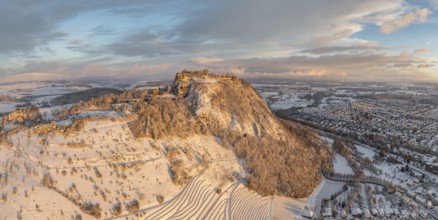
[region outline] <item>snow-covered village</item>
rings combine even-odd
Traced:
[[[432,84],[426,85],[410,84],[360,83],[340,84],[332,82],[302,82],[286,84],[273,82],[268,84],[254,84],[257,90],[278,116],[297,121],[315,128],[329,145],[333,146],[336,139],[336,147],[332,147],[334,171],[325,173],[329,193],[320,193],[316,202],[307,207],[308,211],[302,216],[321,216],[325,218],[346,219],[352,218],[405,219],[433,219],[438,217],[438,128],[438,88]]]

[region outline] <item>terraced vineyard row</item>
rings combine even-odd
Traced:
[[[271,209],[270,209],[272,201],[272,197],[261,197],[252,191],[250,191],[245,187],[241,187],[235,191],[231,197],[231,207],[229,207],[231,210],[230,215],[231,213],[231,219],[251,219],[255,220],[260,219],[258,220],[270,219],[271,213]]]
[[[215,188],[199,177],[195,177],[176,197],[156,207],[147,209],[144,219],[156,220],[167,219],[171,220],[184,219],[206,219],[210,220],[246,219],[271,219],[271,209],[272,197],[261,197],[238,183],[234,183],[224,190],[221,194],[217,194]]]

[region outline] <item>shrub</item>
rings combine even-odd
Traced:
[[[81,206],[81,209],[83,212],[93,216],[97,218],[100,218],[101,214],[101,209],[99,204],[97,203],[87,202]]]
[[[172,175],[173,183],[179,185],[184,185],[188,183],[191,177],[188,174],[185,170],[184,163],[185,162],[179,159],[177,159],[172,162],[170,167],[170,171]]]
[[[121,204],[122,203],[118,202],[114,204],[112,208],[112,214],[117,216],[118,215],[122,214],[121,213]]]
[[[160,204],[164,202],[164,197],[162,195],[158,195],[156,196],[157,200]]]
[[[98,169],[96,167],[95,172],[95,174],[97,178],[102,178],[102,175]]]
[[[125,204],[126,208],[129,213],[132,213],[138,211],[140,206],[139,205],[139,201],[136,199],[134,199],[129,202],[130,203]]]
[[[80,214],[75,214],[74,216],[74,220],[82,220],[82,215]]]
[[[21,213],[22,212],[17,212],[17,220],[22,220],[23,219]]]
[[[42,183],[43,185],[48,187],[49,188],[53,188],[55,183],[55,181],[49,172],[45,173],[43,176]]]
[[[0,197],[3,202],[7,202],[8,198],[8,197],[7,193],[2,193]]]

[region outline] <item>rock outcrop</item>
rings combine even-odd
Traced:
[[[321,166],[330,166],[328,150],[315,133],[300,125],[290,122],[285,122],[273,115],[268,107],[250,84],[231,75],[216,75],[210,74],[206,71],[184,71],[176,75],[171,91],[177,98],[171,100],[158,98],[149,103],[140,103],[133,109],[140,109],[138,120],[134,122],[131,127],[138,134],[143,134],[149,137],[157,138],[174,135],[185,138],[200,133],[214,136],[220,139],[224,147],[232,147],[237,157],[243,159],[248,174],[245,178],[251,188],[264,195],[276,194],[297,197],[308,196],[321,180],[320,170]]]

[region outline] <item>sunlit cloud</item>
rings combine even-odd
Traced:
[[[417,22],[421,23],[426,21],[429,14],[431,13],[429,9],[423,8],[424,9],[419,9],[414,12],[409,13],[398,19],[390,20],[385,22],[381,25],[380,30],[382,33],[389,34],[394,32],[401,28],[407,27],[408,26],[416,22]]]
[[[358,1],[344,0],[322,1],[281,0],[270,2],[259,0],[225,1],[217,2],[196,0],[178,1],[124,1],[110,0],[103,2],[92,2],[83,0],[73,1],[63,4],[47,0],[24,4],[14,1],[7,2],[0,7],[0,29],[5,30],[0,36],[0,80],[26,80],[24,76],[35,76],[42,72],[39,79],[81,80],[114,79],[171,79],[177,70],[211,68],[216,71],[233,72],[242,76],[289,77],[341,78],[359,80],[367,78],[379,79],[379,73],[388,80],[406,79],[415,74],[428,77],[432,74],[436,64],[430,62],[438,50],[430,39],[434,32],[418,36],[415,42],[398,30],[403,29],[408,31],[422,23],[428,30],[437,29],[435,1],[422,5],[402,0],[370,0]],[[407,42],[393,42],[392,39],[409,38]],[[415,51],[403,53],[403,50]]]
[[[418,49],[413,52],[416,54],[424,54],[432,52],[433,51],[429,48],[420,48],[422,49]]]
[[[37,72],[31,72],[29,73],[25,73],[12,75],[6,76],[1,79],[0,78],[0,83],[22,82],[43,81],[57,81],[68,80],[73,79],[68,76],[67,76],[60,74],[55,73]]]
[[[367,80],[417,80],[420,75],[424,79],[431,79],[435,76],[423,70],[434,66],[434,62],[417,56],[417,52],[407,53],[402,53],[394,55],[388,55],[376,52],[367,52],[369,53],[346,54],[337,54],[317,56],[294,56],[271,59],[249,59],[227,60],[211,63],[206,66],[212,69],[225,70],[239,68],[244,72],[246,77],[309,77],[326,78],[342,80],[363,80],[367,78]]]
[[[223,59],[214,57],[209,58],[207,57],[196,57],[192,59],[193,62],[199,64],[205,65],[207,64],[219,62],[223,61]]]

